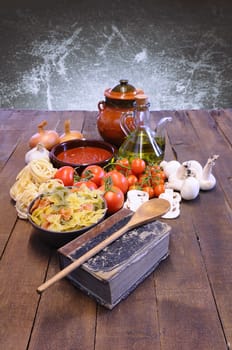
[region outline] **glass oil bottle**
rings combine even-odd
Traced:
[[[135,158],[140,158],[144,160],[147,164],[159,164],[163,160],[164,154],[164,150],[158,145],[154,136],[154,131],[150,127],[150,117],[149,104],[147,96],[143,95],[137,95],[135,101],[133,116],[133,120],[135,128],[131,132],[127,125],[127,118],[131,118],[131,113],[122,115],[120,120],[120,124],[122,129],[126,135],[126,137],[124,141],[120,147],[118,153],[118,157],[123,158],[127,158],[129,161]]]

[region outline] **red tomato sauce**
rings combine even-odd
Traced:
[[[57,155],[58,159],[64,162],[75,164],[83,164],[96,163],[104,161],[108,159],[112,156],[111,152],[105,149],[94,147],[87,146],[85,147],[79,147],[71,149],[66,150]]]

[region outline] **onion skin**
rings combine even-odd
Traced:
[[[60,139],[58,133],[54,130],[46,130],[43,128],[47,125],[47,121],[42,121],[38,126],[38,132],[31,137],[29,141],[29,147],[32,148],[36,147],[39,144],[37,143],[42,143],[47,150],[51,150],[53,147],[54,146],[60,142]]]
[[[80,132],[76,130],[70,130],[70,120],[66,120],[64,124],[64,128],[65,132],[60,136],[60,143],[63,142],[75,139],[83,139],[83,134]]]

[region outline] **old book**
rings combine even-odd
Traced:
[[[169,255],[169,246],[170,226],[158,220],[151,223],[143,225],[126,233],[118,239],[71,273],[67,277],[72,283],[107,308],[111,309],[130,294],[159,264],[163,260]],[[123,209],[87,232],[58,250],[61,268],[63,268],[85,253],[88,250],[127,223],[133,213],[129,210]]]

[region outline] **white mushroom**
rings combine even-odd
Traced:
[[[215,155],[211,157],[210,157],[205,165],[203,169],[202,176],[200,180],[200,189],[203,190],[210,190],[215,187],[216,183],[216,179],[212,173],[212,169],[215,164],[215,160],[219,157],[219,155]]]
[[[192,176],[197,177],[195,178],[200,179],[202,176],[202,170],[203,172],[202,166],[198,161],[194,160],[188,160],[190,161],[186,161],[182,163],[184,165],[188,167],[189,175]]]
[[[170,174],[168,178],[168,181],[165,186],[166,186],[167,189],[173,189],[179,191],[180,191],[183,185],[184,178],[185,179],[188,175],[188,171],[187,166],[180,164],[173,173]]]
[[[218,156],[219,155],[215,155],[210,157],[204,167],[196,160],[192,160],[186,161],[181,164],[175,160],[169,162],[163,161],[161,164],[168,179],[165,185],[166,189],[172,189],[180,192],[182,198],[188,200],[195,199],[198,195],[200,190],[209,190],[213,188],[216,184],[216,179],[212,173],[212,169]]]
[[[198,195],[200,190],[200,186],[199,182],[195,177],[191,176],[189,176],[184,180],[180,193],[182,198],[186,200],[191,200],[195,199]]]
[[[176,171],[179,167],[181,165],[177,160],[173,160],[168,162],[166,161],[162,161],[160,164],[161,168],[162,167],[167,178],[172,174],[176,172]]]

